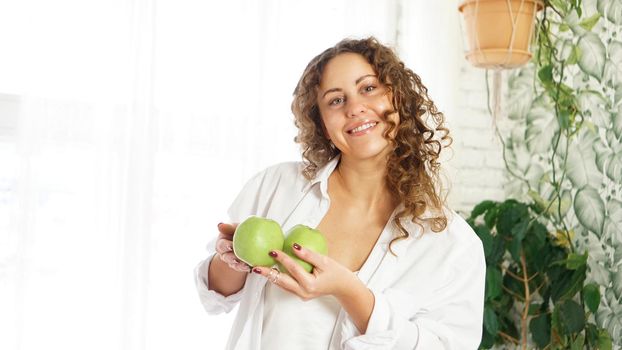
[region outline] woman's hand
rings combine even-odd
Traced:
[[[316,253],[297,244],[294,244],[294,251],[297,257],[315,266],[311,274],[307,272],[290,257],[282,251],[276,250],[270,254],[288,270],[289,275],[281,272],[277,274],[273,269],[265,267],[254,267],[253,271],[264,276],[271,282],[283,289],[299,296],[302,300],[306,301],[322,295],[332,295],[339,298],[348,294],[350,287],[361,283],[357,276],[347,268],[336,261],[327,256]]]
[[[227,264],[229,268],[239,272],[250,272],[250,267],[245,263],[237,259],[233,251],[233,237],[237,224],[227,224],[221,223],[218,225],[219,235],[215,245],[218,258]]]

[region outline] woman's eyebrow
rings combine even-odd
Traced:
[[[360,77],[355,81],[355,85],[359,84],[362,80],[368,77],[376,77],[376,75],[374,74],[368,74]],[[326,90],[322,96],[323,99],[328,93],[342,91],[342,89],[340,88],[332,88],[327,90]]]

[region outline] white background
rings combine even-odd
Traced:
[[[0,2],[0,349],[223,349],[234,314],[209,317],[202,309],[194,288],[192,269],[206,255],[205,245],[216,233],[216,223],[227,220],[226,209],[245,181],[257,171],[277,162],[301,159],[293,139],[296,133],[289,107],[296,82],[310,59],[343,38],[373,35],[397,50],[407,66],[419,74],[456,135],[456,155],[465,144],[460,137],[464,100],[461,78],[465,75],[457,4],[452,1],[343,1],[210,1],[188,0],[77,1],[9,0]],[[477,196],[463,196],[459,185],[450,201],[458,207],[475,201]],[[449,178],[457,178],[463,162],[448,166]]]

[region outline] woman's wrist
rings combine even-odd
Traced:
[[[375,304],[375,297],[372,291],[354,274],[354,280],[356,281],[342,283],[346,287],[341,291],[334,295],[345,311],[349,314],[360,333],[364,334],[367,328],[368,323]]]
[[[211,259],[205,278],[208,282],[209,289],[218,292],[223,295],[226,296],[233,294],[241,289],[244,285],[246,279],[247,273],[234,270],[226,263],[219,258],[217,253]]]

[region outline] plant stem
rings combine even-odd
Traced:
[[[529,291],[529,282],[527,271],[527,266],[526,262],[525,253],[523,249],[521,249],[521,263],[523,275],[524,284],[525,292],[525,301],[523,313],[521,318],[522,344],[522,349],[525,350],[527,349],[527,322],[529,307],[530,307],[531,295]]]
[[[515,338],[501,331],[498,331],[498,334],[504,338],[512,342],[513,343],[517,344],[521,343]]]

